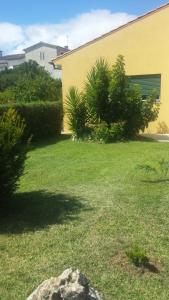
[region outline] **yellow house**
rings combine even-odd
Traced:
[[[127,75],[131,76],[132,80],[140,84],[142,89],[146,91],[155,85],[159,91],[160,111],[158,120],[150,124],[147,130],[148,133],[169,133],[169,3],[168,3],[132,21],[89,42],[53,60],[54,65],[62,65],[63,99],[65,100],[68,90],[72,85],[82,89],[84,85],[87,73],[98,58],[103,57],[108,60],[110,64],[114,63],[119,53],[125,57]],[[64,124],[64,131],[68,130],[67,120],[65,115]]]

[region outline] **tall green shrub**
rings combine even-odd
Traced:
[[[156,98],[156,94],[152,91],[152,95],[148,97],[145,101],[143,101],[141,93],[140,87],[136,85],[130,85],[127,77],[125,71],[125,64],[123,56],[119,55],[116,62],[112,68],[111,79],[109,89],[110,113],[110,120],[112,123],[117,122],[122,122],[124,125],[124,132],[126,137],[132,137],[138,134],[140,130],[144,131],[146,127],[148,127],[149,122],[154,121],[158,117],[159,107],[155,103]]]
[[[127,79],[125,72],[125,65],[123,56],[119,55],[115,63],[112,68],[109,88],[109,92],[110,112],[110,122],[114,122],[123,121],[126,112],[127,98],[127,91],[129,87]]]
[[[15,109],[21,116],[25,121],[25,125],[26,125],[23,138],[26,139],[31,136],[32,136],[33,140],[37,140],[43,138],[59,135],[61,133],[63,113],[62,110],[62,106],[60,102],[33,102],[31,103],[15,103],[11,105],[0,105],[0,115],[1,115],[11,107]]]
[[[160,106],[155,103],[156,97],[156,92],[152,92],[152,94],[145,100],[142,99],[142,97],[139,86],[135,85],[136,86],[130,86],[130,87],[127,92],[127,99],[125,107],[125,113],[123,117],[124,122],[125,136],[127,137],[131,137],[136,136],[139,132],[140,130],[144,131],[148,126],[149,122],[155,121],[157,119],[159,111],[159,107]]]
[[[85,87],[85,92],[86,104],[89,117],[90,122],[98,122],[103,121],[107,123],[109,123],[109,90],[110,76],[110,72],[108,64],[103,58],[99,58],[89,72],[87,76],[87,79]]]
[[[73,133],[75,138],[79,138],[82,137],[85,132],[86,126],[86,122],[87,118],[86,111],[85,103],[83,94],[79,92],[77,88],[73,87],[71,87],[67,95],[66,107],[66,111],[68,119],[69,128]]]
[[[77,137],[81,136],[86,129],[86,124],[100,138],[101,134],[104,137],[109,135],[109,140],[114,140],[133,137],[137,135],[141,129],[143,132],[147,126],[148,127],[149,122],[154,121],[158,117],[159,107],[155,103],[156,95],[152,90],[152,94],[145,100],[143,100],[140,87],[136,85],[131,85],[125,72],[125,63],[123,55],[119,55],[111,70],[107,62],[101,58],[96,62],[88,74],[83,95],[74,87],[70,88],[67,98],[67,112],[70,128]]]
[[[16,189],[18,185],[18,181],[23,172],[26,155],[26,148],[21,142],[25,127],[25,123],[22,118],[18,115],[16,111],[12,109],[11,108],[0,117],[0,198],[1,200],[8,197],[12,195],[12,194]]]

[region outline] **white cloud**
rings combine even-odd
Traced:
[[[125,13],[112,13],[108,10],[94,10],[87,13],[84,13],[62,23],[56,24],[36,24],[25,26],[21,26],[9,23],[0,23],[0,48],[6,52],[17,53],[21,52],[24,48],[29,46],[40,41],[57,44],[64,47],[67,43],[67,39],[70,48],[72,49],[101,35],[130,21],[136,17]]]
[[[17,25],[9,23],[0,23],[0,46],[2,49],[5,48],[7,50],[11,48],[15,49],[18,45],[23,43],[24,42],[24,38],[23,31],[21,27]]]

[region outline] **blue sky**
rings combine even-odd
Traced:
[[[100,0],[77,0],[73,1],[69,0],[59,0],[61,1],[53,0],[11,0],[5,1],[1,0],[0,7],[0,22],[10,22],[18,24],[46,23],[61,22],[66,19],[73,18],[75,15],[87,12],[93,9],[108,9],[112,12],[125,12],[136,15],[140,15],[165,3],[165,0],[152,0],[132,1],[128,0],[122,1]]]
[[[0,48],[5,54],[12,53],[20,53],[27,47],[40,41],[42,41],[63,46],[68,45],[70,49],[76,48],[80,45],[93,39],[132,20],[138,16],[158,7],[166,2],[158,0],[129,1],[93,0],[70,1],[62,0],[59,1],[55,0],[0,0]]]

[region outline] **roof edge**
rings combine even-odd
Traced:
[[[76,48],[67,52],[62,55],[59,56],[52,60],[52,62],[54,62],[64,58],[74,53],[75,52],[79,51],[79,50],[88,46],[110,35],[113,33],[117,32],[139,21],[140,21],[145,18],[163,9],[164,9],[169,6],[169,2],[166,3],[144,14],[139,16],[131,21],[128,22],[106,33],[84,44],[83,44]]]
[[[29,52],[33,49],[43,46],[48,46],[46,47],[57,49],[59,47],[61,47],[53,44],[51,44],[41,41],[28,47],[23,49],[23,51],[28,52]]]
[[[21,59],[25,57],[25,53],[19,53],[17,54],[10,54],[0,57],[0,61],[4,60],[8,60]]]

